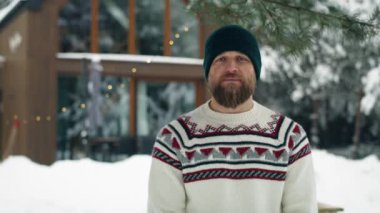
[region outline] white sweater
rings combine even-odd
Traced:
[[[236,114],[225,114],[212,111],[207,103],[169,123],[159,132],[153,149],[152,162],[149,181],[148,212],[156,213],[160,212],[216,213],[317,213],[315,182],[310,146],[304,130],[300,125],[290,119],[268,109],[254,101],[254,106],[250,111]]]

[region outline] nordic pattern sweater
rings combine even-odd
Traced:
[[[254,106],[250,111],[236,114],[225,114],[212,111],[207,103],[171,122],[160,130],[156,139],[152,155],[152,162],[149,180],[148,212],[201,213],[317,213],[315,180],[310,147],[305,131],[299,124],[286,117],[267,108],[254,101]]]

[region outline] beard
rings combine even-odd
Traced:
[[[220,83],[222,82],[217,82],[216,86],[211,85],[211,92],[216,101],[221,105],[227,108],[231,108],[235,109],[238,106],[243,103],[253,95],[254,91],[254,80],[250,79],[251,81],[243,79],[240,86],[232,85],[231,84],[224,86]],[[224,77],[228,77],[230,76],[226,76]]]

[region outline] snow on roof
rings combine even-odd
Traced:
[[[2,22],[8,14],[12,12],[18,5],[20,3],[26,0],[8,0],[8,3],[4,3],[7,4],[6,6],[0,9],[0,22]]]
[[[175,64],[198,65],[202,65],[203,61],[202,59],[190,58],[181,57],[161,56],[143,55],[121,54],[109,54],[89,53],[58,53],[56,58],[63,59],[88,59],[92,61],[118,61],[131,62],[154,63],[160,63]]]

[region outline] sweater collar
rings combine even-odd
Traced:
[[[253,103],[253,107],[249,110],[244,112],[238,113],[225,113],[217,112],[211,109],[209,103],[210,105],[210,100],[201,106],[201,110],[204,115],[209,118],[216,121],[225,122],[244,122],[250,120],[252,120],[252,117],[256,114],[257,114],[260,107],[258,103],[252,99]]]

